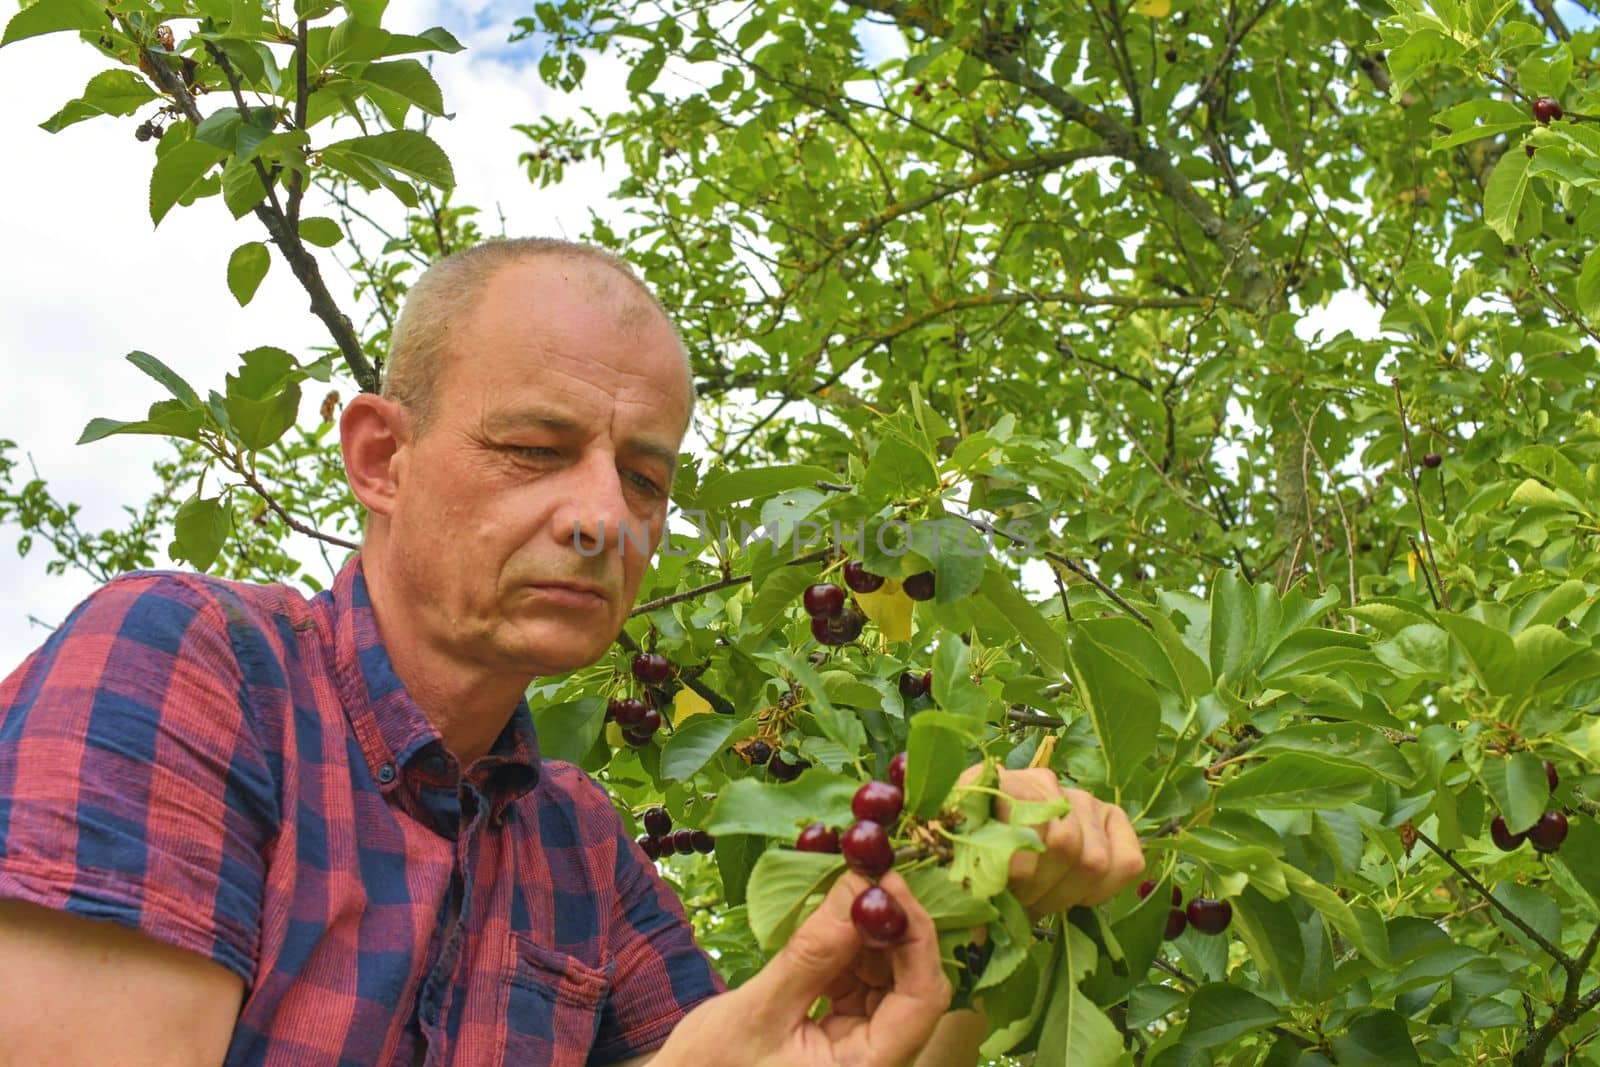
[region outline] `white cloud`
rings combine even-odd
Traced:
[[[173,210],[154,231],[146,200],[154,144],[135,141],[133,130],[141,118],[89,120],[53,136],[37,128],[108,62],[73,36],[61,34],[19,42],[0,51],[0,143],[11,163],[0,172],[0,200],[9,205],[10,256],[0,263],[0,343],[9,388],[0,391],[0,435],[32,459],[58,499],[81,503],[80,526],[91,530],[116,525],[158,487],[150,464],[170,451],[161,439],[120,437],[80,447],[74,443],[90,417],[136,418],[165,392],[121,357],[137,348],[159,357],[201,390],[219,387],[241,351],[262,344],[280,345],[304,359],[330,340],[298,284],[278,256],[251,305],[239,309],[224,281],[228,256],[239,243],[266,238],[253,216],[234,221],[217,197]],[[432,132],[454,163],[458,188],[453,203],[477,205],[485,233],[497,233],[502,212],[508,234],[578,237],[588,229],[591,208],[615,219],[619,207],[604,197],[621,175],[590,162],[569,167],[563,184],[541,190],[529,183],[516,157],[530,145],[511,125],[586,105],[602,112],[627,101],[615,60],[593,59],[583,93],[574,99],[547,90],[533,71],[535,43],[506,44],[512,19],[527,12],[526,4],[441,4],[427,0],[398,0],[385,15],[385,26],[402,33],[442,24],[469,47],[455,56],[436,55],[433,68],[455,120],[435,122]],[[95,585],[85,574],[46,575],[47,546],[20,560],[14,553],[16,527],[0,528],[0,582],[9,594],[0,604],[0,678],[48,636],[29,616],[57,624]],[[365,315],[351,297],[351,282],[330,250],[317,256],[329,287],[356,321]],[[404,208],[383,193],[363,209],[399,230]],[[204,112],[223,105],[214,95],[200,98]],[[308,194],[307,214],[327,211]]]

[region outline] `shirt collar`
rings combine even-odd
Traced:
[[[385,795],[400,786],[405,777],[401,772],[423,751],[442,739],[396,674],[381,638],[364,576],[360,552],[356,553],[341,567],[330,593],[334,650],[334,674],[341,701],[374,780]],[[520,700],[491,750],[472,767],[472,778],[492,801],[496,813],[537,784],[542,757],[526,698]]]

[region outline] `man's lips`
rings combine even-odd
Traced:
[[[557,582],[531,582],[530,587],[540,592],[559,599],[577,602],[590,601],[609,602],[611,595],[605,587],[588,583],[556,581]]]

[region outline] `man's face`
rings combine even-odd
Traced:
[[[422,434],[403,441],[395,456],[396,495],[389,521],[391,575],[430,645],[453,658],[495,671],[543,676],[575,669],[600,659],[621,628],[664,528],[670,483],[690,408],[689,384],[680,347],[668,323],[628,281],[603,264],[545,255],[499,269],[449,342],[431,419]]]

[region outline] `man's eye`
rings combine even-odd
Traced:
[[[655,481],[637,472],[627,472],[629,477],[644,491],[653,495],[661,495],[661,489]]]
[[[516,448],[516,451],[531,458],[546,458],[554,456],[558,454],[556,449],[540,446],[521,446]]]

